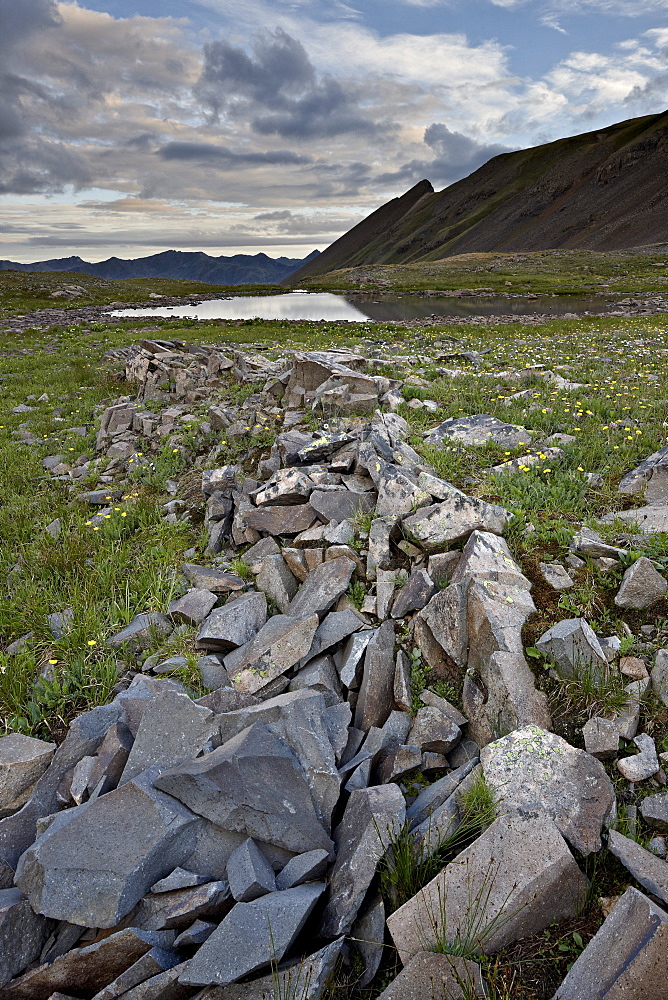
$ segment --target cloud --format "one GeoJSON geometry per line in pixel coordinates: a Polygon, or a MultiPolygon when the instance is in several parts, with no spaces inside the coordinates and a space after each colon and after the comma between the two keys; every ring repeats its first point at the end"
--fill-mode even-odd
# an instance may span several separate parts
{"type": "MultiPolygon", "coordinates": [[[[665,0],[547,0],[536,5],[540,11],[546,10],[566,14],[596,13],[627,17],[635,17],[655,13],[665,13],[665,0]]],[[[508,9],[513,9],[527,6],[534,3],[534,0],[488,0],[495,6],[508,9]]]]}
{"type": "Polygon", "coordinates": [[[251,120],[253,130],[262,135],[278,134],[284,138],[301,139],[335,136],[352,132],[374,132],[380,126],[360,111],[357,96],[351,88],[329,74],[319,75],[301,43],[279,27],[272,31],[265,31],[254,38],[250,53],[225,41],[217,41],[206,45],[204,67],[195,92],[217,120],[223,115],[251,120]]]}
{"type": "Polygon", "coordinates": [[[396,171],[382,174],[376,179],[380,184],[400,180],[407,184],[412,184],[423,178],[428,178],[437,186],[449,184],[473,172],[494,156],[511,151],[511,147],[481,142],[463,134],[450,130],[444,123],[431,123],[424,132],[424,142],[435,154],[432,160],[415,159],[404,164],[396,171]]]}
{"type": "Polygon", "coordinates": [[[210,163],[222,169],[233,169],[240,166],[291,165],[303,165],[312,162],[310,157],[297,154],[288,150],[280,150],[265,152],[236,152],[224,147],[202,142],[171,142],[162,147],[157,154],[166,160],[195,161],[210,163]]]}

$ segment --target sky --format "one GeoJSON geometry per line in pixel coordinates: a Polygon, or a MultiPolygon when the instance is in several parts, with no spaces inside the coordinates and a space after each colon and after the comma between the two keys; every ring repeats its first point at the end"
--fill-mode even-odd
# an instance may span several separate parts
{"type": "Polygon", "coordinates": [[[0,258],[24,262],[77,255],[96,261],[112,256],[133,258],[170,249],[202,251],[213,255],[264,252],[271,256],[302,257],[329,244],[380,205],[427,177],[438,191],[472,172],[492,156],[668,109],[668,0],[231,0],[80,0],[0,0],[0,258]]]}

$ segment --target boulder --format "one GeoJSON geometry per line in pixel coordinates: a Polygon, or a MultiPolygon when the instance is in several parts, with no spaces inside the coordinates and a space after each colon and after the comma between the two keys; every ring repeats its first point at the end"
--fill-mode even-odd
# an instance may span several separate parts
{"type": "Polygon", "coordinates": [[[341,682],[347,688],[356,690],[361,680],[363,665],[363,660],[367,646],[375,634],[376,629],[365,629],[351,635],[335,655],[335,662],[341,682]]]}
{"type": "Polygon", "coordinates": [[[385,908],[382,896],[378,892],[371,900],[360,915],[353,926],[351,936],[364,965],[364,970],[359,980],[360,987],[368,986],[374,978],[380,965],[385,947],[384,941],[385,929],[385,908]]]}
{"type": "Polygon", "coordinates": [[[220,918],[230,909],[231,903],[230,887],[226,878],[190,887],[155,894],[151,892],[140,901],[132,916],[132,921],[135,926],[148,930],[182,929],[190,925],[196,918],[220,918]]]}
{"type": "Polygon", "coordinates": [[[664,596],[668,586],[668,581],[655,569],[648,557],[642,556],[625,571],[620,587],[614,599],[616,606],[625,609],[643,610],[664,596]]]}
{"type": "Polygon", "coordinates": [[[309,503],[293,505],[271,506],[260,508],[250,508],[241,515],[244,525],[255,530],[272,536],[295,535],[312,527],[317,522],[317,515],[309,503]]]}
{"type": "Polygon", "coordinates": [[[615,830],[610,830],[608,838],[608,848],[621,862],[627,869],[635,880],[641,885],[653,896],[659,899],[664,903],[668,903],[668,862],[646,850],[639,844],[615,830]]]}
{"type": "Polygon", "coordinates": [[[216,650],[230,650],[243,645],[253,638],[267,620],[267,605],[264,593],[251,592],[227,602],[224,606],[213,611],[202,623],[197,636],[197,644],[200,648],[216,650]]]}
{"type": "Polygon", "coordinates": [[[534,726],[527,726],[484,747],[481,752],[481,761],[487,783],[499,797],[503,807],[510,813],[519,812],[522,816],[550,817],[562,834],[575,848],[585,855],[601,848],[600,832],[603,825],[612,814],[615,807],[614,788],[601,763],[585,752],[571,746],[559,736],[534,726]]]}
{"type": "Polygon", "coordinates": [[[587,884],[559,831],[547,816],[530,818],[505,814],[499,818],[476,840],[415,896],[392,914],[387,923],[401,960],[405,964],[423,949],[434,945],[441,939],[466,942],[472,949],[491,954],[522,938],[539,933],[555,920],[570,919],[576,916],[585,898],[587,884]]]}
{"type": "Polygon", "coordinates": [[[483,580],[504,585],[531,590],[531,584],[512,557],[505,539],[488,531],[475,530],[470,536],[449,577],[449,582],[455,584],[465,582],[470,579],[483,580]]]}
{"type": "Polygon", "coordinates": [[[0,817],[22,807],[28,799],[34,785],[50,764],[56,751],[56,745],[19,733],[12,733],[0,738],[0,817]]]}
{"type": "Polygon", "coordinates": [[[250,641],[225,656],[224,663],[234,689],[252,694],[260,690],[291,668],[309,653],[319,622],[317,614],[304,612],[303,616],[274,615],[250,641]]]}
{"type": "Polygon", "coordinates": [[[246,585],[245,581],[237,575],[213,568],[194,564],[184,563],[180,569],[193,588],[200,590],[207,590],[216,594],[227,593],[244,589],[246,585]]]}
{"type": "Polygon", "coordinates": [[[403,520],[403,527],[407,538],[430,553],[441,551],[467,538],[475,529],[502,535],[510,515],[502,508],[473,497],[469,497],[458,491],[445,500],[437,504],[424,507],[403,520]]]}
{"type": "Polygon", "coordinates": [[[156,767],[162,770],[172,767],[198,755],[216,730],[213,711],[195,703],[186,695],[169,689],[160,693],[150,701],[142,717],[137,734],[119,782],[120,786],[151,767],[156,767]]]}
{"type": "Polygon", "coordinates": [[[288,567],[282,554],[266,556],[262,561],[260,571],[256,578],[256,587],[261,591],[275,604],[282,613],[286,613],[289,605],[298,590],[298,581],[288,567]]]}
{"type": "Polygon", "coordinates": [[[168,616],[177,622],[192,625],[198,625],[206,619],[217,603],[218,595],[208,590],[192,588],[183,596],[171,602],[168,608],[168,616]]]}
{"type": "Polygon", "coordinates": [[[479,966],[473,962],[453,955],[436,953],[429,951],[418,951],[386,989],[378,996],[378,1000],[429,1000],[443,996],[449,1000],[473,1000],[487,996],[483,983],[479,966]]]}
{"type": "Polygon", "coordinates": [[[393,707],[395,663],[394,658],[394,647],[395,635],[393,622],[387,621],[381,625],[367,645],[365,654],[363,675],[355,712],[355,727],[366,731],[371,726],[382,726],[387,719],[393,707]]]}
{"type": "Polygon", "coordinates": [[[40,915],[35,913],[27,900],[18,888],[0,889],[0,988],[30,965],[38,960],[52,928],[52,922],[40,915]]]}
{"type": "Polygon", "coordinates": [[[347,588],[355,568],[355,562],[345,557],[340,557],[324,563],[312,570],[300,587],[295,597],[289,605],[288,613],[295,618],[308,614],[324,615],[341,596],[347,588]]]}
{"type": "Polygon", "coordinates": [[[552,727],[548,700],[546,694],[536,689],[533,674],[522,652],[495,652],[478,660],[477,675],[482,683],[479,687],[474,678],[467,672],[463,690],[463,706],[469,722],[469,733],[481,747],[503,734],[532,725],[548,730],[552,727]]]}
{"type": "Polygon", "coordinates": [[[408,744],[416,745],[422,750],[446,754],[461,740],[461,729],[453,722],[438,708],[426,706],[417,711],[407,739],[408,744]]]}
{"type": "Polygon", "coordinates": [[[276,877],[276,889],[281,890],[289,889],[301,884],[318,878],[324,874],[328,866],[329,856],[326,851],[319,849],[295,856],[290,860],[276,877]]]}
{"type": "Polygon", "coordinates": [[[180,977],[180,982],[193,985],[228,984],[267,966],[273,961],[278,963],[293,944],[325,889],[324,883],[314,882],[307,885],[269,894],[250,902],[237,903],[187,964],[180,977]]]}
{"type": "MultiPolygon", "coordinates": [[[[536,609],[528,589],[522,586],[516,586],[484,580],[474,579],[469,586],[467,597],[467,629],[469,650],[466,664],[470,670],[480,669],[490,673],[488,662],[495,653],[503,653],[523,655],[522,628],[526,620],[536,609]]],[[[525,684],[530,683],[525,671],[524,676],[525,684]]]]}
{"type": "Polygon", "coordinates": [[[486,414],[480,414],[472,416],[449,418],[425,435],[427,442],[435,444],[449,442],[467,446],[483,445],[490,441],[509,449],[531,443],[531,435],[525,428],[504,422],[493,416],[486,414]]]}
{"type": "Polygon", "coordinates": [[[421,610],[431,599],[438,590],[425,569],[413,571],[404,585],[399,591],[392,605],[391,616],[396,619],[404,617],[412,611],[421,610]]]}
{"type": "Polygon", "coordinates": [[[107,644],[113,649],[121,649],[125,648],[134,653],[144,651],[158,644],[159,641],[172,633],[173,625],[168,617],[158,612],[151,612],[136,616],[131,623],[107,640],[107,644]]]}
{"type": "Polygon", "coordinates": [[[660,470],[668,466],[668,447],[663,447],[643,460],[637,467],[622,478],[617,491],[626,495],[633,495],[643,491],[651,480],[655,470],[660,470]]]}
{"type": "Polygon", "coordinates": [[[330,877],[330,895],[323,914],[321,932],[323,936],[331,938],[350,932],[379,863],[405,820],[405,800],[397,785],[389,785],[360,789],[351,793],[341,822],[334,835],[338,855],[330,877]]]}
{"type": "Polygon", "coordinates": [[[605,514],[601,520],[604,524],[620,520],[631,526],[637,525],[639,532],[646,534],[661,533],[668,533],[668,504],[651,504],[646,506],[605,514]]]}
{"type": "Polygon", "coordinates": [[[567,619],[559,622],[546,631],[536,643],[537,648],[554,663],[556,669],[561,676],[567,678],[589,671],[596,673],[607,672],[607,660],[595,634],[585,619],[567,619]]]}
{"type": "Polygon", "coordinates": [[[233,897],[236,901],[249,902],[269,892],[275,891],[277,887],[273,869],[252,839],[248,838],[233,852],[227,864],[227,876],[233,897]]]}
{"type": "Polygon", "coordinates": [[[640,805],[641,814],[648,826],[663,833],[668,833],[668,791],[656,794],[650,795],[644,798],[640,805]]]}

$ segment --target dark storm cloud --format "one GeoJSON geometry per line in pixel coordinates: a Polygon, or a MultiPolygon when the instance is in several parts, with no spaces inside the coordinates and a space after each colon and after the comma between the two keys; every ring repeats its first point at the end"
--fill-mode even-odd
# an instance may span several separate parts
{"type": "Polygon", "coordinates": [[[413,160],[402,165],[397,171],[384,173],[375,179],[379,183],[394,183],[400,181],[413,184],[424,177],[430,178],[435,185],[452,183],[470,174],[492,158],[503,153],[510,152],[511,148],[496,144],[479,143],[467,136],[451,130],[443,123],[433,123],[425,129],[424,140],[436,156],[430,160],[413,160]]]}
{"type": "Polygon", "coordinates": [[[232,169],[242,166],[293,165],[303,165],[311,162],[310,158],[292,152],[288,150],[280,150],[265,152],[257,152],[239,153],[222,146],[216,146],[208,143],[190,142],[171,142],[162,147],[158,152],[164,160],[197,161],[214,165],[222,169],[232,169]]]}
{"type": "Polygon", "coordinates": [[[265,32],[254,40],[251,54],[224,41],[217,41],[204,47],[204,68],[195,92],[216,118],[224,113],[248,119],[256,133],[294,139],[330,137],[346,133],[378,131],[379,126],[361,114],[357,94],[327,73],[319,77],[302,44],[278,27],[274,32],[265,32]]]}
{"type": "Polygon", "coordinates": [[[60,22],[55,0],[0,0],[0,88],[2,95],[2,106],[0,110],[0,139],[17,136],[25,130],[21,117],[21,98],[36,91],[35,85],[20,73],[21,60],[20,49],[25,40],[33,33],[57,26],[60,22]]]}

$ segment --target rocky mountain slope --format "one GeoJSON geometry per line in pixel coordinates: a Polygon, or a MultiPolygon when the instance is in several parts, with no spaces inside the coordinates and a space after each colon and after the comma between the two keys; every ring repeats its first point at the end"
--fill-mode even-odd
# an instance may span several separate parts
{"type": "Polygon", "coordinates": [[[76,256],[24,264],[0,259],[0,270],[14,270],[28,272],[48,272],[53,271],[79,273],[110,279],[146,278],[152,277],[199,281],[205,283],[225,285],[277,283],[319,255],[317,250],[304,259],[272,258],[265,254],[224,256],[214,257],[202,252],[184,252],[172,250],[137,259],[123,259],[116,257],[94,263],[88,262],[76,256]]]}
{"type": "Polygon", "coordinates": [[[463,253],[497,251],[526,251],[563,248],[568,249],[611,250],[668,241],[668,200],[664,183],[668,168],[668,112],[618,123],[602,130],[495,157],[466,178],[437,193],[428,181],[422,181],[401,198],[388,202],[287,279],[289,285],[335,270],[363,264],[396,264],[432,261],[463,253]]]}

